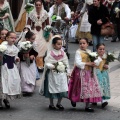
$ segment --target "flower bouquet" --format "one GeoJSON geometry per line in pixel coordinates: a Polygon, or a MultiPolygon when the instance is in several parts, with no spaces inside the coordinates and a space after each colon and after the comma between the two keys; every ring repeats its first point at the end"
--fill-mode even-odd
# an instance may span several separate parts
{"type": "Polygon", "coordinates": [[[47,25],[44,29],[43,35],[47,42],[49,39],[50,33],[52,29],[53,28],[49,25],[47,25]]]}
{"type": "MultiPolygon", "coordinates": [[[[32,48],[32,45],[30,41],[23,41],[25,42],[21,42],[20,45],[20,52],[24,54],[29,54],[29,52],[32,48]]],[[[25,60],[27,65],[30,66],[30,60],[29,56],[24,56],[23,54],[23,59],[25,60]]]]}
{"type": "Polygon", "coordinates": [[[111,62],[115,62],[113,61],[117,59],[115,58],[113,53],[107,52],[106,57],[106,63],[104,63],[108,65],[110,61],[111,62]]]}
{"type": "Polygon", "coordinates": [[[54,15],[52,17],[52,21],[61,20],[62,18],[60,16],[54,15]]]}
{"type": "Polygon", "coordinates": [[[117,7],[115,8],[116,18],[119,18],[120,9],[117,7]]]}
{"type": "Polygon", "coordinates": [[[66,65],[62,62],[58,62],[54,64],[55,66],[54,71],[58,73],[62,73],[67,72],[67,68],[66,65]]]}
{"type": "Polygon", "coordinates": [[[34,9],[34,5],[30,3],[27,3],[24,7],[27,12],[28,13],[34,9]]]}
{"type": "MultiPolygon", "coordinates": [[[[96,52],[90,52],[88,53],[90,61],[93,62],[97,59],[97,55],[98,56],[96,52]]],[[[93,66],[91,72],[91,77],[93,77],[93,71],[94,73],[93,68],[93,66]]]]}

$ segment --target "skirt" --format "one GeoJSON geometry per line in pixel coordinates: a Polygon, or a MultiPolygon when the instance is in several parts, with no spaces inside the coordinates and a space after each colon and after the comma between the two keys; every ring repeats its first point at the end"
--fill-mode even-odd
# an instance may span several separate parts
{"type": "Polygon", "coordinates": [[[50,93],[48,87],[48,78],[50,70],[47,70],[45,74],[44,87],[44,92],[43,96],[45,96],[47,98],[57,99],[65,97],[66,99],[68,94],[66,93],[68,92],[55,93],[50,93]]]}
{"type": "Polygon", "coordinates": [[[108,72],[107,70],[102,71],[102,72],[98,69],[96,69],[96,73],[99,83],[101,90],[102,95],[102,99],[105,100],[110,99],[110,84],[108,72]]]}
{"type": "Polygon", "coordinates": [[[68,97],[71,101],[76,102],[89,102],[93,103],[96,102],[100,102],[102,101],[100,87],[98,81],[95,77],[96,76],[91,77],[91,71],[87,70],[82,70],[77,67],[76,66],[73,70],[69,84],[68,97]]]}

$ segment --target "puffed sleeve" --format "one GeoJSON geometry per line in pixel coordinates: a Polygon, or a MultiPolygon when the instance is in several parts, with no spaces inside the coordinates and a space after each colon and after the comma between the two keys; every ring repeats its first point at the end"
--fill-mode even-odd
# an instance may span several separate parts
{"type": "Polygon", "coordinates": [[[101,56],[100,58],[99,56],[94,62],[96,66],[100,66],[99,65],[102,60],[101,56]]]}
{"type": "Polygon", "coordinates": [[[69,7],[67,6],[69,5],[65,5],[65,9],[66,15],[67,18],[71,19],[71,11],[69,7]]]}
{"type": "Polygon", "coordinates": [[[84,69],[85,68],[85,64],[87,63],[83,62],[82,63],[82,58],[80,54],[80,51],[77,50],[75,56],[75,65],[81,69],[84,69]]]}
{"type": "Polygon", "coordinates": [[[48,14],[50,18],[52,17],[54,10],[54,5],[51,7],[50,8],[48,14]]]}

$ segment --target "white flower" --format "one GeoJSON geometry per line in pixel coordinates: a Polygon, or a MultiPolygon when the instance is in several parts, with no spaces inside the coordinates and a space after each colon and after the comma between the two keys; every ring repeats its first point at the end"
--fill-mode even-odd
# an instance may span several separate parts
{"type": "Polygon", "coordinates": [[[114,55],[112,53],[108,52],[108,55],[114,55]]]}
{"type": "Polygon", "coordinates": [[[3,45],[7,45],[9,43],[6,41],[4,41],[0,44],[3,45]]]}
{"type": "Polygon", "coordinates": [[[56,20],[61,20],[61,17],[59,16],[57,16],[56,20]]]}
{"type": "Polygon", "coordinates": [[[120,10],[117,6],[115,9],[116,14],[117,13],[120,12],[120,10]]]}
{"type": "Polygon", "coordinates": [[[58,65],[64,65],[63,62],[58,62],[58,65]]]}
{"type": "Polygon", "coordinates": [[[97,53],[95,52],[90,52],[89,55],[93,57],[97,57],[97,53]]]}
{"type": "Polygon", "coordinates": [[[45,31],[49,31],[53,28],[49,25],[48,25],[44,28],[45,31]]]}
{"type": "Polygon", "coordinates": [[[23,41],[25,42],[21,42],[20,45],[20,49],[27,50],[31,48],[32,47],[32,43],[31,45],[30,41],[23,41]]]}
{"type": "Polygon", "coordinates": [[[107,54],[103,54],[102,58],[105,59],[107,58],[107,54]]]}
{"type": "Polygon", "coordinates": [[[60,72],[65,72],[65,65],[63,64],[64,65],[59,65],[57,66],[57,70],[60,72]]]}
{"type": "Polygon", "coordinates": [[[7,46],[5,45],[0,45],[0,52],[5,52],[3,51],[7,50],[7,46]]]}

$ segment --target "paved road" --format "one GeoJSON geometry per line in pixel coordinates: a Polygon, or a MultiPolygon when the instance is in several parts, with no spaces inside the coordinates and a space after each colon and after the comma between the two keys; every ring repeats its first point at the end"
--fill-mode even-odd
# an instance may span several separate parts
{"type": "MultiPolygon", "coordinates": [[[[99,103],[100,104],[96,107],[95,108],[95,112],[93,113],[88,113],[84,111],[84,104],[82,103],[77,103],[77,107],[76,108],[72,108],[72,107],[69,100],[65,99],[63,99],[62,103],[65,108],[65,110],[63,111],[50,111],[48,108],[49,103],[48,99],[46,99],[38,94],[39,85],[38,83],[35,92],[32,97],[23,97],[22,99],[18,99],[13,101],[11,101],[11,109],[8,110],[4,108],[1,112],[0,110],[0,120],[120,120],[120,78],[120,74],[119,76],[120,70],[117,68],[120,68],[119,62],[117,61],[115,62],[110,64],[110,72],[111,90],[111,95],[112,97],[110,101],[109,102],[109,107],[108,105],[105,109],[101,109],[101,104],[99,103]]],[[[113,50],[118,52],[120,49],[120,42],[112,43],[109,41],[107,41],[105,42],[107,50],[112,51],[114,51],[113,50]]],[[[78,47],[78,44],[72,43],[70,43],[69,46],[69,51],[71,55],[70,60],[70,65],[73,66],[74,55],[75,51],[78,47]]],[[[40,82],[41,81],[37,82],[40,83],[40,82]]],[[[91,46],[90,49],[92,48],[91,46]]]]}

